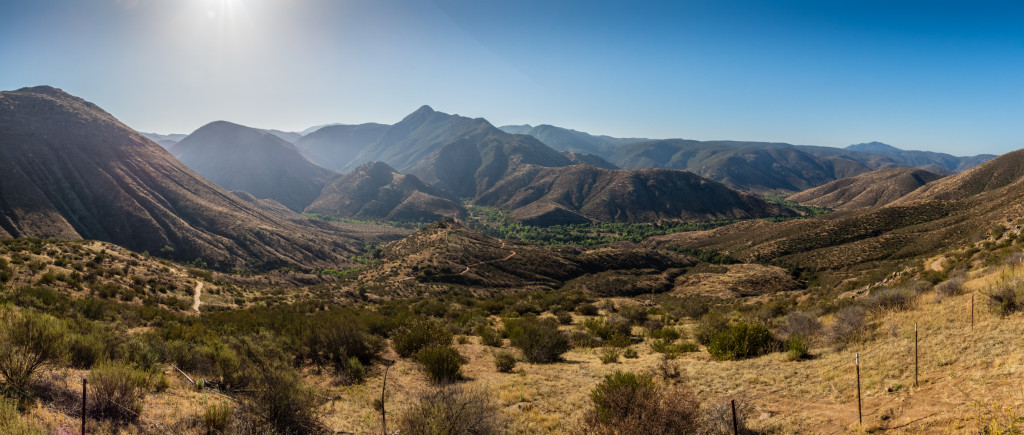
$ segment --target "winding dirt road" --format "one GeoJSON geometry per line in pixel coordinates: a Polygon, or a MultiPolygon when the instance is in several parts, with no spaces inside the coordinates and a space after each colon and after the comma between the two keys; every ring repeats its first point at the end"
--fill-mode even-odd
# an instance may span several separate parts
{"type": "Polygon", "coordinates": [[[194,301],[192,307],[194,311],[198,312],[201,304],[201,294],[204,284],[202,281],[197,281],[197,284],[194,290],[194,296],[193,294],[194,301]]]}

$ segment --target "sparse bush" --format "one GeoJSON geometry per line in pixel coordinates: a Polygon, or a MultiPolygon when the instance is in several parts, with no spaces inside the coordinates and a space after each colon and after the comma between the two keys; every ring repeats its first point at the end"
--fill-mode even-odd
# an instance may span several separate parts
{"type": "Polygon", "coordinates": [[[675,344],[666,340],[651,340],[650,345],[652,350],[665,356],[671,359],[677,358],[681,353],[696,352],[699,348],[696,344],[686,341],[675,344]]]}
{"type": "Polygon", "coordinates": [[[777,343],[767,328],[760,324],[743,322],[738,322],[726,330],[712,336],[707,348],[710,354],[720,360],[738,359],[763,355],[773,350],[777,343]]]}
{"type": "Polygon", "coordinates": [[[586,421],[591,428],[599,433],[631,434],[664,434],[693,433],[698,431],[699,403],[693,393],[682,385],[660,388],[654,383],[652,377],[626,372],[617,371],[607,377],[590,393],[594,408],[587,416],[586,421]]]}
{"type": "Polygon", "coordinates": [[[464,358],[461,356],[457,350],[451,347],[446,346],[444,347],[430,347],[420,350],[416,355],[416,360],[421,364],[429,379],[433,382],[439,384],[443,384],[455,382],[462,378],[461,367],[465,362],[464,358]]]}
{"type": "Polygon", "coordinates": [[[275,363],[268,363],[256,369],[254,373],[257,377],[252,398],[256,413],[264,420],[280,432],[287,433],[310,433],[318,424],[315,415],[317,401],[309,388],[305,386],[296,370],[283,364],[275,363]]]}
{"type": "Polygon", "coordinates": [[[570,345],[575,348],[591,348],[599,346],[600,344],[598,339],[592,336],[588,332],[576,330],[570,333],[569,340],[570,345]]]}
{"type": "Polygon", "coordinates": [[[648,334],[650,338],[655,339],[661,339],[670,342],[677,340],[681,338],[681,334],[678,329],[669,326],[665,326],[665,327],[658,329],[651,330],[648,334]]]}
{"type": "Polygon", "coordinates": [[[137,419],[143,408],[145,395],[150,386],[148,374],[123,363],[117,362],[102,362],[93,368],[89,374],[89,391],[93,396],[90,401],[94,404],[94,411],[105,418],[114,420],[133,421],[137,419]]]}
{"type": "Polygon", "coordinates": [[[956,296],[964,293],[964,285],[966,282],[966,276],[962,273],[954,273],[949,279],[935,286],[935,290],[942,296],[956,296]]]}
{"type": "Polygon", "coordinates": [[[634,348],[630,347],[631,348],[626,348],[623,353],[623,357],[629,359],[635,359],[639,357],[638,353],[637,352],[634,348]]]}
{"type": "Polygon", "coordinates": [[[470,389],[455,385],[450,385],[433,389],[419,397],[415,404],[402,415],[398,422],[399,433],[413,435],[434,435],[438,434],[455,435],[470,435],[503,433],[506,426],[502,413],[498,406],[484,390],[470,389]]]}
{"type": "Polygon", "coordinates": [[[603,365],[604,364],[617,363],[620,355],[620,350],[616,348],[607,348],[600,354],[599,358],[603,365]]]}
{"type": "Polygon", "coordinates": [[[111,339],[98,332],[94,331],[86,334],[75,334],[69,336],[68,345],[71,366],[76,368],[85,369],[91,368],[94,364],[107,357],[106,344],[111,339]]]}
{"type": "Polygon", "coordinates": [[[577,306],[577,311],[580,315],[587,316],[593,316],[598,315],[599,311],[597,306],[591,303],[585,303],[577,306]]]}
{"type": "Polygon", "coordinates": [[[202,423],[207,432],[220,433],[225,433],[232,420],[233,411],[229,402],[225,401],[221,401],[207,406],[202,417],[202,423]]]}
{"type": "MultiPolygon", "coordinates": [[[[706,406],[700,419],[700,423],[705,433],[724,434],[729,434],[733,433],[733,422],[732,405],[731,400],[724,399],[706,406]]],[[[735,400],[736,412],[736,429],[739,434],[755,434],[763,432],[757,432],[748,428],[747,423],[755,411],[753,405],[746,401],[741,399],[735,400]]]]}
{"type": "Polygon", "coordinates": [[[0,257],[0,284],[4,284],[10,282],[13,278],[14,273],[13,268],[11,268],[6,259],[0,257]]]}
{"type": "Polygon", "coordinates": [[[571,314],[567,311],[560,311],[556,313],[556,317],[561,325],[571,325],[573,322],[573,318],[571,314]]]}
{"type": "Polygon", "coordinates": [[[496,369],[500,372],[505,373],[509,373],[513,371],[517,362],[515,356],[510,352],[505,351],[501,351],[494,354],[495,362],[496,369]]]}
{"type": "Polygon", "coordinates": [[[619,314],[628,321],[631,325],[642,325],[648,318],[649,313],[647,309],[640,305],[624,305],[619,309],[619,314]]]}
{"type": "Polygon", "coordinates": [[[6,385],[17,391],[25,392],[33,378],[39,370],[56,367],[63,363],[66,357],[66,330],[63,324],[52,316],[26,311],[15,311],[9,308],[0,307],[0,372],[6,385]]]}
{"type": "Polygon", "coordinates": [[[806,339],[802,336],[798,334],[791,334],[786,342],[787,352],[787,356],[789,360],[794,361],[806,359],[810,357],[809,346],[806,339]]]}
{"type": "Polygon", "coordinates": [[[854,340],[858,338],[867,325],[867,319],[865,310],[858,305],[852,305],[839,309],[834,316],[834,321],[827,332],[828,341],[837,349],[843,349],[854,340]]]}
{"type": "Polygon", "coordinates": [[[796,335],[800,336],[806,341],[818,334],[821,328],[821,323],[817,316],[812,313],[804,311],[793,311],[786,315],[784,324],[781,331],[784,337],[796,335]]]}
{"type": "Polygon", "coordinates": [[[710,312],[700,317],[696,326],[695,337],[699,343],[706,346],[709,345],[712,337],[728,329],[729,325],[728,320],[721,312],[710,312]]]}
{"type": "Polygon", "coordinates": [[[616,335],[628,337],[631,335],[631,328],[628,322],[623,318],[619,316],[613,316],[607,319],[603,318],[590,318],[585,320],[584,327],[593,335],[607,341],[616,335]]]}
{"type": "Polygon", "coordinates": [[[1022,306],[1022,302],[1016,289],[1011,286],[1003,286],[994,289],[987,294],[990,304],[997,314],[1004,317],[1021,310],[1022,306]]]}
{"type": "Polygon", "coordinates": [[[912,307],[916,300],[917,293],[912,287],[904,286],[905,287],[885,288],[874,291],[866,302],[868,306],[884,309],[899,310],[906,310],[912,307]]]}
{"type": "Polygon", "coordinates": [[[318,322],[308,329],[301,339],[299,357],[309,361],[318,367],[327,366],[331,367],[344,383],[360,382],[363,377],[361,373],[364,366],[377,359],[385,346],[383,339],[369,333],[361,323],[347,316],[331,315],[318,322]]]}
{"type": "Polygon", "coordinates": [[[667,381],[674,381],[682,376],[682,372],[677,363],[673,361],[675,359],[669,357],[666,355],[662,355],[656,370],[661,377],[667,381]]]}
{"type": "Polygon", "coordinates": [[[0,395],[0,433],[8,434],[31,435],[45,435],[53,431],[47,431],[45,427],[37,423],[31,423],[25,420],[19,412],[17,400],[0,395]]]}
{"type": "Polygon", "coordinates": [[[429,320],[425,320],[410,326],[401,328],[396,332],[392,338],[392,344],[395,351],[402,357],[409,357],[415,354],[420,350],[429,347],[440,347],[452,345],[452,334],[445,329],[437,322],[429,320]]]}
{"type": "Polygon", "coordinates": [[[569,344],[567,336],[559,330],[557,322],[553,319],[548,318],[542,319],[534,317],[527,317],[511,321],[507,318],[505,327],[508,332],[511,344],[521,350],[528,361],[535,363],[548,363],[560,360],[562,354],[569,350],[569,344]]]}
{"type": "Polygon", "coordinates": [[[484,325],[480,325],[476,330],[477,334],[479,335],[481,344],[492,347],[500,347],[504,344],[500,334],[491,327],[484,325]]]}

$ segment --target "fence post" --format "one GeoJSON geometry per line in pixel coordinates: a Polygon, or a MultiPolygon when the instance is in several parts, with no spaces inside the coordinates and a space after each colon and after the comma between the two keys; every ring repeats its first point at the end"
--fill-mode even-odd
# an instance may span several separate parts
{"type": "Polygon", "coordinates": [[[917,387],[918,385],[918,329],[918,325],[915,321],[915,381],[914,386],[917,387]]]}
{"type": "Polygon", "coordinates": [[[861,425],[863,424],[862,415],[861,390],[860,376],[859,355],[857,352],[855,361],[857,382],[857,390],[858,412],[858,418],[861,425]]]}
{"type": "Polygon", "coordinates": [[[735,404],[735,400],[733,398],[731,401],[732,414],[733,430],[734,435],[738,435],[738,424],[735,404]]]}
{"type": "Polygon", "coordinates": [[[387,375],[390,367],[393,363],[393,361],[384,361],[385,371],[383,379],[381,395],[381,402],[382,424],[382,434],[387,435],[386,422],[385,399],[385,394],[387,375]]]}
{"type": "Polygon", "coordinates": [[[85,435],[86,411],[87,389],[87,378],[83,377],[82,380],[82,393],[81,416],[81,434],[85,435]]]}
{"type": "Polygon", "coordinates": [[[975,295],[973,292],[971,295],[971,327],[972,331],[974,328],[975,318],[974,311],[975,313],[974,304],[975,295]]]}

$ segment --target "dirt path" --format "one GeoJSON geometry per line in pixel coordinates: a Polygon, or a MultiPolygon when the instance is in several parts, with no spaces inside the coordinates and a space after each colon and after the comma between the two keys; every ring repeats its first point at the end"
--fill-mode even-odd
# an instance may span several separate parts
{"type": "Polygon", "coordinates": [[[201,294],[204,284],[202,281],[197,281],[197,284],[194,290],[194,296],[193,294],[194,301],[192,307],[194,311],[198,312],[201,304],[201,294]]]}
{"type": "MultiPolygon", "coordinates": [[[[465,270],[460,273],[460,275],[464,275],[470,271],[472,266],[477,266],[488,263],[499,261],[506,261],[510,259],[516,255],[516,251],[510,251],[511,253],[506,257],[502,259],[481,261],[470,265],[467,265],[465,270]]],[[[504,249],[507,244],[503,241],[500,249],[504,249]]]]}

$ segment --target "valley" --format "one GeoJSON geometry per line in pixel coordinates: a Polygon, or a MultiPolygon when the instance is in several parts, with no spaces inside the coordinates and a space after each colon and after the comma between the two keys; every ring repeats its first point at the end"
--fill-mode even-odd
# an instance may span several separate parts
{"type": "Polygon", "coordinates": [[[55,88],[44,86],[0,92],[0,209],[0,392],[0,433],[47,433],[78,430],[82,379],[87,379],[86,433],[414,433],[443,419],[464,433],[730,433],[733,423],[745,433],[1000,432],[1018,426],[1020,342],[1014,332],[1024,323],[1021,151],[965,157],[901,150],[879,143],[830,148],[773,143],[612,138],[546,125],[496,127],[484,119],[445,114],[425,105],[394,124],[337,124],[302,133],[260,129],[222,121],[209,122],[189,135],[141,135],[94,104],[55,88]],[[24,357],[39,362],[21,371],[11,368],[24,357]],[[916,372],[910,354],[915,342],[922,348],[916,372]]]}

